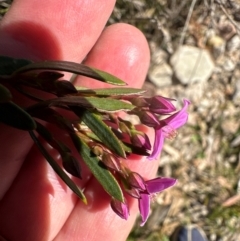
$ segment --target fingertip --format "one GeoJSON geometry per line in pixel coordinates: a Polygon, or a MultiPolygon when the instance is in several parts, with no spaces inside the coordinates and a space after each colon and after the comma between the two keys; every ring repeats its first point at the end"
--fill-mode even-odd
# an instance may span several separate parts
{"type": "MultiPolygon", "coordinates": [[[[142,32],[136,28],[130,25],[122,23],[118,23],[107,27],[104,31],[91,51],[88,55],[84,63],[85,64],[105,71],[117,76],[125,81],[133,87],[138,87],[142,85],[145,79],[146,74],[149,66],[150,60],[150,53],[147,41],[142,32]]],[[[80,81],[76,84],[84,84],[84,86],[90,87],[92,86],[92,82],[85,78],[80,78],[80,81]]],[[[104,87],[104,85],[97,83],[97,87],[104,87]]]]}

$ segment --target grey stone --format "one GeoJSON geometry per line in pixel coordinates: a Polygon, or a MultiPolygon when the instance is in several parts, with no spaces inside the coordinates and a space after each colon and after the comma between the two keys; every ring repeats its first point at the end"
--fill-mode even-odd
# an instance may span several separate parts
{"type": "Polygon", "coordinates": [[[233,36],[227,43],[227,47],[226,45],[227,51],[231,52],[238,51],[239,51],[240,45],[240,37],[237,35],[233,36]]]}
{"type": "Polygon", "coordinates": [[[172,81],[172,77],[173,73],[172,69],[167,63],[163,62],[162,64],[156,65],[150,68],[148,75],[149,80],[158,87],[161,87],[171,85],[172,81]]]}
{"type": "Polygon", "coordinates": [[[204,82],[208,80],[212,73],[214,69],[214,63],[210,56],[209,52],[207,50],[196,48],[197,47],[183,45],[177,50],[171,58],[170,62],[177,78],[182,84],[190,84],[196,82],[204,82]]]}
{"type": "Polygon", "coordinates": [[[234,88],[236,88],[235,92],[233,96],[233,101],[237,106],[240,102],[240,80],[239,78],[236,82],[236,87],[234,88]]]}
{"type": "Polygon", "coordinates": [[[236,63],[233,62],[230,58],[226,58],[224,63],[223,68],[225,71],[233,71],[235,69],[236,63]]]}

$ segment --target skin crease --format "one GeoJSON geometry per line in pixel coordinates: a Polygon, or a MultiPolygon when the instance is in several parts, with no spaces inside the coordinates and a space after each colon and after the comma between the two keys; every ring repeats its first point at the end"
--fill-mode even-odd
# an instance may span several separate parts
{"type": "MultiPolygon", "coordinates": [[[[112,211],[109,205],[109,197],[85,167],[83,167],[83,180],[77,182],[80,186],[85,188],[85,193],[88,199],[87,207],[69,190],[46,162],[32,142],[28,134],[0,124],[0,234],[7,240],[15,241],[76,240],[92,241],[97,240],[107,240],[122,241],[126,239],[134,223],[138,210],[136,199],[127,199],[130,206],[130,216],[127,221],[123,220],[112,211]]],[[[140,87],[144,81],[149,63],[149,51],[147,43],[142,33],[133,27],[125,24],[116,24],[104,29],[105,24],[116,2],[109,0],[81,0],[71,2],[64,0],[15,0],[11,8],[2,21],[0,27],[0,54],[16,57],[29,58],[33,60],[40,60],[53,59],[80,62],[86,57],[85,64],[107,71],[121,78],[131,86],[140,87]]],[[[146,179],[153,178],[157,169],[157,162],[133,157],[125,162],[131,169],[140,173],[146,179]]],[[[83,77],[79,77],[76,82],[87,87],[105,87],[102,83],[83,77]]],[[[17,95],[14,100],[19,104],[27,104],[26,100],[17,95]]],[[[151,129],[150,136],[154,136],[151,129]]],[[[50,152],[56,156],[49,147],[50,152]]],[[[141,127],[145,131],[150,131],[141,127]]]]}

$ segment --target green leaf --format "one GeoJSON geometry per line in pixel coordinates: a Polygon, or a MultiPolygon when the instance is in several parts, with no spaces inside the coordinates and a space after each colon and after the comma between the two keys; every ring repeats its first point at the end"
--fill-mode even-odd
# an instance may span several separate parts
{"type": "Polygon", "coordinates": [[[29,131],[30,135],[38,147],[40,151],[45,158],[51,166],[53,169],[60,177],[73,192],[86,204],[87,204],[87,200],[85,196],[78,186],[72,181],[69,177],[61,168],[57,163],[51,156],[43,146],[39,140],[37,138],[33,131],[29,131]]]}
{"type": "Polygon", "coordinates": [[[55,99],[51,99],[50,102],[50,106],[58,106],[63,105],[74,106],[78,106],[91,109],[95,109],[101,112],[115,112],[123,110],[128,111],[129,111],[135,108],[135,106],[133,105],[120,100],[107,98],[90,97],[72,96],[68,96],[64,97],[60,97],[55,99]]]}
{"type": "Polygon", "coordinates": [[[111,172],[101,166],[101,162],[98,160],[96,156],[94,156],[90,149],[85,142],[82,141],[78,136],[73,134],[72,137],[74,143],[76,147],[83,159],[85,163],[91,171],[92,173],[99,182],[103,187],[104,189],[109,195],[122,202],[124,202],[124,197],[121,188],[118,183],[117,181],[111,173],[111,172]]]}
{"type": "Polygon", "coordinates": [[[76,177],[81,178],[81,168],[79,162],[72,156],[71,151],[67,146],[54,138],[54,137],[48,129],[44,126],[38,122],[37,121],[37,126],[36,130],[48,143],[60,153],[63,162],[63,166],[66,171],[76,177]]]}
{"type": "Polygon", "coordinates": [[[115,85],[126,85],[126,83],[120,79],[115,76],[103,71],[90,67],[90,69],[100,76],[101,76],[102,79],[105,80],[106,83],[109,83],[115,85]]]}
{"type": "Polygon", "coordinates": [[[72,156],[71,153],[63,153],[62,152],[61,157],[63,161],[63,166],[66,171],[72,175],[76,177],[81,178],[81,171],[79,163],[79,161],[72,156]]]}
{"type": "Polygon", "coordinates": [[[122,88],[120,87],[116,88],[112,88],[94,89],[83,89],[80,87],[76,87],[76,90],[77,88],[79,94],[91,95],[104,96],[122,96],[137,95],[141,95],[147,91],[142,89],[128,88],[122,88]]]}
{"type": "Polygon", "coordinates": [[[93,68],[77,63],[66,61],[45,61],[43,62],[39,62],[33,63],[22,68],[15,72],[15,74],[20,73],[27,72],[27,71],[43,69],[57,70],[69,72],[76,74],[85,76],[102,81],[103,82],[116,85],[126,85],[126,83],[120,79],[110,74],[100,70],[93,68]]]}
{"type": "Polygon", "coordinates": [[[0,84],[0,102],[6,102],[11,100],[12,98],[11,92],[5,87],[4,86],[0,84]]]}
{"type": "Polygon", "coordinates": [[[36,128],[36,124],[33,118],[25,111],[20,107],[14,103],[12,102],[8,102],[4,103],[0,103],[0,122],[2,122],[18,129],[25,130],[33,130],[36,128]]]}
{"type": "Polygon", "coordinates": [[[5,56],[0,56],[0,74],[1,76],[10,75],[14,72],[20,68],[25,66],[33,62],[30,61],[25,59],[17,59],[5,56]]]}
{"type": "Polygon", "coordinates": [[[111,130],[97,115],[86,110],[87,111],[81,111],[81,113],[78,109],[74,109],[75,112],[81,119],[92,131],[108,148],[118,155],[124,158],[126,157],[122,142],[121,142],[111,130]]]}

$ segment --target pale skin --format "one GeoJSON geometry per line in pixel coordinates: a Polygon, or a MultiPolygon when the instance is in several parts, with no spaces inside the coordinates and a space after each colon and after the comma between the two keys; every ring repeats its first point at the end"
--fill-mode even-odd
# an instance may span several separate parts
{"type": "MultiPolygon", "coordinates": [[[[130,209],[130,216],[128,220],[123,220],[114,213],[109,205],[110,199],[95,179],[91,177],[85,166],[82,171],[83,180],[77,182],[80,187],[85,188],[85,194],[89,203],[86,207],[63,183],[47,163],[35,146],[27,133],[0,124],[0,235],[7,240],[15,241],[20,240],[24,241],[67,240],[81,240],[85,241],[104,240],[125,241],[133,225],[138,213],[137,201],[129,199],[130,209]]],[[[140,87],[144,81],[149,64],[149,51],[147,43],[142,33],[130,25],[118,24],[105,28],[105,24],[113,9],[115,1],[109,0],[78,0],[74,1],[54,0],[15,0],[10,10],[1,23],[0,28],[0,54],[14,57],[29,58],[36,61],[49,59],[73,61],[80,63],[84,59],[85,64],[110,72],[127,82],[129,86],[140,87]]],[[[146,179],[153,178],[157,168],[157,162],[134,157],[127,161],[130,168],[140,173],[146,179]]],[[[103,85],[86,78],[79,77],[76,84],[92,87],[103,87],[103,85]]],[[[29,103],[18,95],[14,101],[25,106],[29,103]]]]}

